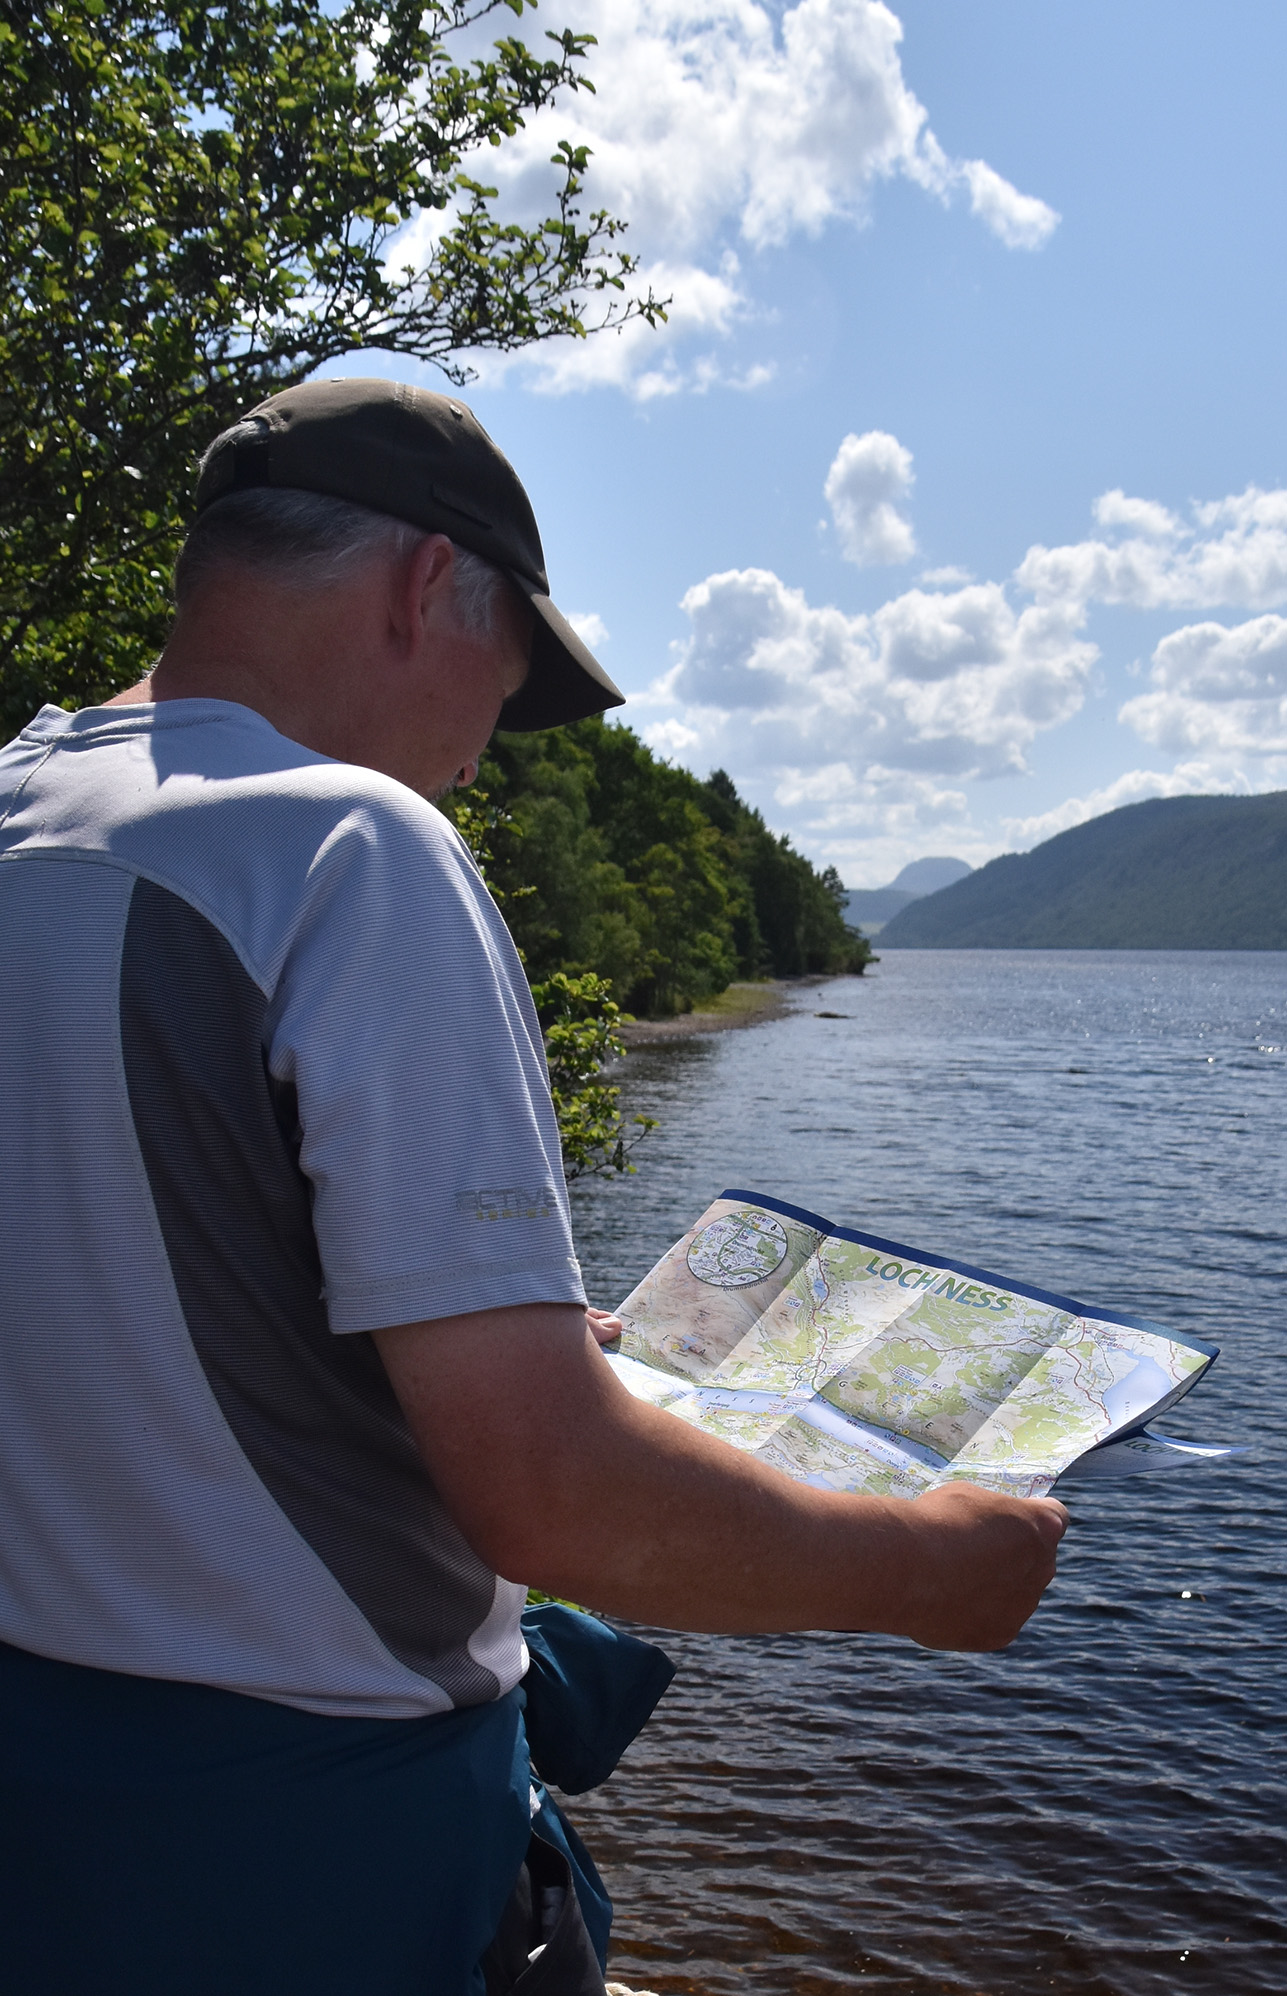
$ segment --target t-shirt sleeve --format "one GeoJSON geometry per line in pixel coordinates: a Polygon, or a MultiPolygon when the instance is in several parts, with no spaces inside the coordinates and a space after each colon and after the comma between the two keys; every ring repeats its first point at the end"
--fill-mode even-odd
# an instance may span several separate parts
{"type": "Polygon", "coordinates": [[[332,1331],[349,1332],[533,1302],[584,1302],[540,1031],[514,945],[462,842],[434,808],[410,799],[356,806],[330,835],[315,859],[270,1007],[268,1065],[277,1081],[294,1085],[300,1129],[300,1163],[313,1188],[313,1216],[332,1331]]]}

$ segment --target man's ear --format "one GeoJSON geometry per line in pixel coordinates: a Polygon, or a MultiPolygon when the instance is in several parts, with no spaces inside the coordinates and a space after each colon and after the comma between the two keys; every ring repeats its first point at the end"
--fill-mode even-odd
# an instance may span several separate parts
{"type": "Polygon", "coordinates": [[[390,621],[397,638],[412,652],[418,648],[427,630],[452,611],[454,600],[454,548],[448,537],[442,534],[430,534],[419,541],[409,555],[394,565],[390,580],[389,603],[390,621]]]}

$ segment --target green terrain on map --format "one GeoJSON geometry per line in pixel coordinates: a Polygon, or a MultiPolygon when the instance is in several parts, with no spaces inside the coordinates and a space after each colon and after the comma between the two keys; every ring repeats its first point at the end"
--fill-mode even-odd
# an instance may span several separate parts
{"type": "Polygon", "coordinates": [[[824,1221],[734,1193],[718,1199],[618,1308],[624,1327],[617,1364],[630,1389],[801,1479],[835,1489],[910,1496],[954,1477],[1021,1494],[1039,1494],[1089,1450],[1135,1427],[1185,1392],[1211,1363],[1211,1351],[1150,1327],[1093,1315],[858,1234],[830,1230],[824,1221]]]}

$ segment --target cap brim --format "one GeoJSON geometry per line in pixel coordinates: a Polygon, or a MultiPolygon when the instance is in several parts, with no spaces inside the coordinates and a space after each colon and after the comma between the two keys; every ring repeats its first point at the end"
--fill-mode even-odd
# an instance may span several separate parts
{"type": "Polygon", "coordinates": [[[497,726],[513,732],[528,732],[566,724],[624,704],[625,697],[550,599],[520,574],[511,571],[512,578],[536,614],[529,674],[522,687],[503,704],[497,726]]]}

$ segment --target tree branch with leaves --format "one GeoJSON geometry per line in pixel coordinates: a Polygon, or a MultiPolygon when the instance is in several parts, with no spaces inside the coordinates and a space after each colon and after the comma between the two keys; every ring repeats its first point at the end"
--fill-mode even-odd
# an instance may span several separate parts
{"type": "Polygon", "coordinates": [[[604,1069],[627,1052],[618,1028],[629,1019],[612,998],[612,983],[592,972],[573,977],[560,971],[531,988],[545,1034],[551,1092],[559,1127],[565,1172],[569,1181],[586,1174],[634,1173],[630,1153],[658,1123],[641,1113],[627,1119],[619,1109],[620,1088],[602,1078],[604,1069]]]}
{"type": "Polygon", "coordinates": [[[533,224],[506,217],[479,164],[562,92],[593,88],[583,64],[593,38],[566,30],[546,34],[543,52],[511,33],[469,56],[489,15],[522,15],[536,0],[352,0],[334,10],[301,0],[0,0],[0,699],[9,732],[47,698],[73,707],[102,699],[145,671],[167,628],[169,572],[186,524],[196,460],[215,435],[254,402],[361,348],[435,363],[452,382],[468,379],[470,351],[502,352],[665,315],[663,301],[631,289],[635,261],[617,245],[623,224],[601,209],[582,212],[588,153],[565,142],[556,153],[552,212],[533,224]],[[423,253],[407,260],[400,239],[414,217],[434,217],[423,253]]]}

